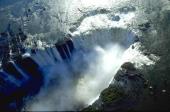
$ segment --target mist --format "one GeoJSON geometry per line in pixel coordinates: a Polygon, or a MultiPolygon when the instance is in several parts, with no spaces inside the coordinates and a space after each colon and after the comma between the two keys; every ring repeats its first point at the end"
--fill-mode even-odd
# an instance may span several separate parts
{"type": "Polygon", "coordinates": [[[69,0],[63,0],[62,2],[57,0],[49,1],[44,0],[41,2],[38,0],[37,1],[29,3],[28,6],[32,11],[29,21],[25,30],[33,37],[28,39],[30,43],[32,38],[36,42],[37,37],[42,38],[47,42],[54,43],[59,39],[64,37],[63,33],[71,32],[67,31],[74,26],[75,28],[72,33],[74,38],[73,42],[76,49],[70,60],[55,62],[55,64],[49,65],[47,57],[43,56],[39,52],[35,59],[36,62],[40,65],[43,71],[44,75],[45,83],[40,92],[34,97],[27,97],[23,110],[32,111],[64,111],[79,110],[87,106],[93,102],[99,95],[101,91],[108,87],[109,84],[112,80],[115,74],[120,67],[123,62],[122,57],[124,52],[133,42],[135,36],[134,33],[127,30],[125,26],[126,22],[130,24],[130,20],[134,17],[134,13],[119,15],[121,20],[117,21],[112,20],[111,16],[115,17],[113,13],[107,14],[97,13],[98,9],[109,9],[113,4],[108,2],[101,7],[102,2],[98,2],[99,4],[93,9],[89,8],[94,5],[96,1],[94,3],[89,1],[87,2],[78,2],[78,0],[72,2],[69,0]],[[37,5],[44,7],[37,10],[37,5]],[[82,12],[77,9],[84,10],[82,12]],[[84,16],[84,12],[88,14],[84,16]],[[37,62],[37,61],[41,60],[43,62],[37,62]],[[71,2],[73,4],[70,6],[71,2]],[[88,9],[87,11],[84,9],[88,9]],[[42,14],[39,12],[43,12],[42,14]],[[75,26],[72,24],[76,24],[75,26]],[[42,64],[47,63],[44,65],[42,64]]]}
{"type": "Polygon", "coordinates": [[[108,44],[107,46],[103,47],[97,45],[91,50],[86,51],[80,50],[74,53],[71,60],[67,60],[66,62],[61,62],[57,63],[53,66],[52,66],[47,70],[45,72],[45,84],[38,95],[30,100],[28,100],[24,108],[24,110],[33,111],[41,111],[39,110],[48,111],[56,111],[79,110],[93,102],[95,98],[99,95],[101,91],[107,87],[114,76],[114,75],[119,68],[122,62],[121,61],[121,57],[123,53],[124,49],[117,44],[108,44]]]}
{"type": "MultiPolygon", "coordinates": [[[[113,78],[117,71],[120,67],[123,62],[122,59],[124,53],[130,46],[130,45],[134,43],[135,37],[135,33],[123,28],[107,28],[107,25],[104,19],[98,19],[95,21],[93,21],[94,25],[92,27],[90,22],[84,26],[86,22],[86,18],[77,30],[77,31],[73,33],[73,42],[75,49],[70,59],[65,60],[57,62],[53,65],[46,64],[41,67],[44,73],[45,84],[38,95],[32,98],[26,98],[28,99],[23,110],[34,111],[71,111],[80,110],[94,102],[99,95],[100,95],[101,91],[108,87],[113,78]],[[106,28],[102,28],[99,28],[106,25],[106,28]],[[87,31],[89,33],[82,33],[87,31]]],[[[35,61],[42,57],[48,61],[48,58],[40,55],[38,58],[35,58],[35,61]]],[[[44,65],[40,63],[46,63],[46,61],[42,61],[44,62],[39,62],[39,65],[44,65]]],[[[95,16],[88,19],[95,20],[95,16]]]]}

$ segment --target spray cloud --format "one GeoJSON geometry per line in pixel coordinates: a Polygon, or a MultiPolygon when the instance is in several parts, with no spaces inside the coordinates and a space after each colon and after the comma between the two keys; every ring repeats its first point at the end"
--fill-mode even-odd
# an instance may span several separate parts
{"type": "Polygon", "coordinates": [[[109,44],[108,46],[102,47],[96,45],[92,50],[86,51],[81,50],[74,53],[74,54],[71,61],[63,62],[56,63],[55,66],[50,67],[50,68],[45,74],[45,85],[41,90],[41,92],[32,100],[28,101],[26,106],[26,110],[32,110],[30,111],[41,110],[51,110],[49,111],[56,110],[60,111],[65,110],[77,110],[81,108],[82,107],[86,106],[90,103],[99,95],[102,90],[108,86],[118,68],[120,67],[121,63],[121,57],[123,52],[123,48],[122,48],[117,44],[109,44]]]}

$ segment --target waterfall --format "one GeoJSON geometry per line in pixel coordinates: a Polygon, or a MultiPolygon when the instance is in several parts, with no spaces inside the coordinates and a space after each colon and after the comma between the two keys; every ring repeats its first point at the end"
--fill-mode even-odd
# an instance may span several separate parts
{"type": "Polygon", "coordinates": [[[31,110],[75,110],[79,108],[80,104],[84,105],[88,105],[95,98],[99,95],[102,90],[108,86],[114,75],[121,65],[122,63],[121,58],[125,50],[129,48],[131,44],[135,43],[136,35],[132,32],[122,28],[115,28],[110,31],[104,30],[97,31],[87,35],[80,35],[82,36],[75,35],[72,37],[68,38],[62,42],[57,42],[54,46],[50,48],[46,48],[43,50],[36,50],[36,52],[30,56],[35,62],[37,62],[43,72],[43,76],[45,80],[44,85],[40,92],[38,96],[35,97],[39,100],[33,101],[28,101],[27,106],[26,104],[26,109],[31,110]],[[65,107],[63,105],[65,101],[65,107]],[[44,108],[45,105],[48,108],[44,108]]]}
{"type": "MultiPolygon", "coordinates": [[[[35,19],[35,23],[33,22],[27,25],[28,29],[32,34],[32,38],[36,30],[37,35],[41,36],[41,32],[46,41],[50,37],[49,41],[52,41],[51,32],[56,32],[56,28],[66,33],[71,25],[69,24],[74,24],[73,20],[77,21],[77,28],[71,33],[72,37],[65,38],[61,37],[63,41],[55,41],[51,43],[57,42],[53,46],[42,49],[31,48],[22,56],[17,58],[14,62],[10,64],[10,69],[8,66],[3,69],[2,73],[10,76],[12,81],[17,84],[17,78],[21,76],[20,83],[19,87],[27,89],[25,90],[20,90],[16,88],[15,93],[23,91],[22,97],[27,97],[28,101],[25,102],[24,108],[27,110],[33,110],[31,111],[40,110],[56,110],[60,111],[73,110],[78,110],[88,105],[99,95],[101,91],[107,87],[117,71],[120,67],[123,62],[122,60],[122,56],[125,50],[129,48],[134,42],[136,37],[134,32],[128,30],[125,26],[126,21],[130,22],[130,20],[134,15],[133,13],[129,14],[120,15],[120,20],[114,21],[108,16],[114,16],[111,14],[107,16],[108,10],[106,14],[102,12],[95,7],[92,11],[87,11],[88,15],[78,14],[78,16],[83,15],[81,20],[76,20],[79,18],[74,18],[73,10],[70,10],[68,6],[61,5],[58,9],[54,7],[51,3],[58,3],[59,1],[56,2],[52,1],[53,2],[48,1],[48,12],[46,16],[53,19],[50,19],[46,22],[46,17],[41,17],[43,24],[39,25],[47,29],[42,29],[33,26],[40,22],[37,22],[39,13],[35,12],[35,14],[32,19],[35,19]],[[60,11],[62,8],[67,9],[67,14],[59,14],[60,18],[51,16],[56,14],[58,16],[54,10],[60,11]],[[49,26],[45,23],[56,23],[49,26]],[[31,95],[34,93],[38,93],[33,97],[31,95]],[[60,24],[60,19],[64,20],[60,24]],[[43,34],[45,30],[47,34],[43,34]],[[29,99],[30,95],[32,99],[29,99]],[[66,20],[69,18],[71,20],[66,20]]],[[[80,2],[74,6],[70,6],[76,10],[76,15],[78,12],[77,8],[80,2]]],[[[54,40],[60,40],[61,35],[57,33],[54,40]]],[[[88,1],[88,3],[86,7],[93,2],[88,1]]],[[[100,9],[105,8],[105,4],[104,6],[99,8],[100,9]]],[[[44,4],[47,2],[43,1],[42,3],[44,4]]],[[[28,5],[34,5],[33,3],[28,5]]]]}
{"type": "MultiPolygon", "coordinates": [[[[57,42],[53,47],[47,47],[43,49],[33,49],[28,51],[20,57],[17,57],[16,60],[8,62],[3,66],[3,70],[1,73],[6,75],[10,81],[16,85],[16,90],[14,89],[11,93],[17,93],[24,90],[18,88],[25,88],[24,93],[18,97],[28,96],[37,93],[39,94],[35,98],[39,99],[36,101],[27,101],[26,105],[26,109],[31,110],[41,110],[46,104],[47,108],[44,110],[76,110],[89,104],[99,95],[102,90],[108,86],[114,75],[122,64],[122,56],[125,50],[127,49],[135,42],[136,36],[133,32],[123,28],[112,28],[111,30],[103,29],[94,31],[86,34],[78,35],[76,33],[60,42],[57,42]],[[68,107],[63,107],[65,101],[68,107]],[[68,99],[64,99],[66,95],[68,99]]],[[[17,98],[17,96],[14,97],[17,98]]]]}

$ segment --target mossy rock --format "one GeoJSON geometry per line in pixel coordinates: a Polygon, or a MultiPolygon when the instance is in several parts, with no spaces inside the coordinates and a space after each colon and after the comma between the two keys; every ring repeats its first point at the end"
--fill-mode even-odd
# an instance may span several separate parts
{"type": "Polygon", "coordinates": [[[120,67],[122,68],[133,71],[137,70],[136,69],[132,63],[131,62],[127,62],[125,63],[120,67]]]}
{"type": "Polygon", "coordinates": [[[123,90],[120,89],[116,87],[112,86],[110,86],[110,87],[106,89],[102,92],[100,97],[103,102],[104,103],[108,104],[118,100],[124,97],[125,95],[123,91],[123,90]]]}

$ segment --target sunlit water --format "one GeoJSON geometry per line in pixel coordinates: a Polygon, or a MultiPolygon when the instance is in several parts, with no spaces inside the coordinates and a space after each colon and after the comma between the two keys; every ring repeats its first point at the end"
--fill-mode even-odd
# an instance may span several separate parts
{"type": "MultiPolygon", "coordinates": [[[[25,1],[16,2],[16,5],[9,4],[0,10],[1,14],[4,18],[1,18],[3,24],[0,28],[2,31],[7,23],[5,17],[8,18],[15,23],[14,28],[21,24],[22,26],[29,36],[28,42],[36,41],[40,41],[39,48],[43,48],[43,43],[48,46],[48,44],[53,44],[60,39],[64,37],[65,34],[70,33],[73,35],[73,42],[75,47],[75,51],[71,58],[71,61],[63,61],[58,53],[54,48],[55,56],[61,61],[55,62],[54,58],[48,55],[46,50],[38,50],[36,55],[30,55],[40,66],[44,72],[45,84],[40,93],[32,99],[27,101],[25,107],[26,110],[78,110],[92,103],[99,95],[101,91],[107,87],[122,63],[129,61],[140,63],[138,66],[142,66],[142,64],[154,64],[154,62],[150,60],[145,56],[143,56],[136,48],[141,44],[135,44],[135,49],[132,49],[131,46],[136,38],[140,33],[129,26],[135,23],[143,13],[142,11],[135,11],[143,8],[147,8],[149,6],[141,5],[143,0],[136,0],[133,4],[131,0],[72,0],[53,0],[35,0],[27,2],[25,1]],[[24,12],[29,8],[31,9],[29,16],[25,18],[24,12]],[[8,17],[4,16],[4,12],[9,10],[9,6],[13,11],[9,12],[8,17]],[[129,4],[134,5],[137,9],[130,9],[126,8],[129,4]],[[17,7],[19,7],[23,10],[17,12],[17,7]],[[23,7],[23,3],[27,3],[26,8],[23,7]],[[26,19],[21,22],[21,16],[26,19]],[[105,12],[101,12],[103,8],[105,12]],[[72,32],[69,28],[73,28],[72,32]],[[141,58],[139,60],[135,57],[141,58]],[[22,24],[23,23],[27,25],[22,24]]],[[[30,43],[28,47],[34,47],[30,43]]],[[[143,17],[143,21],[138,22],[142,22],[147,19],[143,17]]]]}

